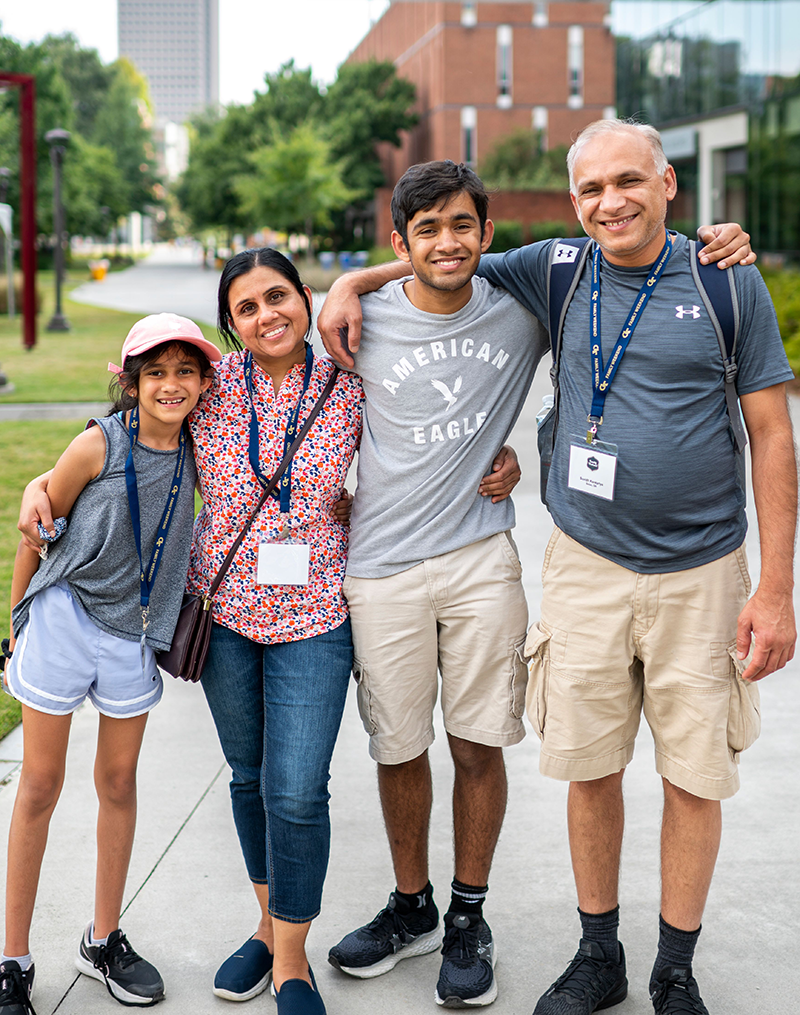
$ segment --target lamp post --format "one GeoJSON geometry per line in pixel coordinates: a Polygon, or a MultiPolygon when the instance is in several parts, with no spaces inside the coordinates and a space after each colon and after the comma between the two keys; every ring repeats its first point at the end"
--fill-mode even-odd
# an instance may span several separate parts
{"type": "Polygon", "coordinates": [[[64,211],[61,196],[61,171],[66,145],[70,138],[70,133],[63,129],[57,128],[46,132],[45,139],[49,145],[54,177],[53,216],[56,239],[55,256],[55,292],[56,300],[55,311],[45,329],[50,332],[62,332],[71,330],[69,323],[62,313],[61,300],[61,293],[64,264],[64,211]]]}

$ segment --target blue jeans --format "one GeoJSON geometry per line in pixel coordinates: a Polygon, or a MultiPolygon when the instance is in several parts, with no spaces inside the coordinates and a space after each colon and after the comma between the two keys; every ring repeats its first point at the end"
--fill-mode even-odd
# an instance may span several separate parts
{"type": "Polygon", "coordinates": [[[349,618],[337,629],[297,642],[263,645],[220,625],[213,624],[209,652],[201,680],[227,762],[233,771],[230,788],[234,818],[249,877],[256,884],[269,884],[269,913],[283,921],[303,923],[318,915],[329,856],[330,832],[328,783],[330,762],[342,715],[352,664],[352,644],[349,618]]]}

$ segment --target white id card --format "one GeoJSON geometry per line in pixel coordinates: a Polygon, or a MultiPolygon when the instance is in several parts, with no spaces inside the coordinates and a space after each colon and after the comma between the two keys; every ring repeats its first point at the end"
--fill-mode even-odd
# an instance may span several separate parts
{"type": "Polygon", "coordinates": [[[568,482],[569,488],[608,500],[613,500],[617,458],[615,446],[595,441],[592,445],[579,438],[574,438],[570,447],[568,482]]]}
{"type": "Polygon", "coordinates": [[[309,578],[310,544],[299,543],[274,542],[259,544],[256,584],[277,585],[307,585],[309,578]]]}

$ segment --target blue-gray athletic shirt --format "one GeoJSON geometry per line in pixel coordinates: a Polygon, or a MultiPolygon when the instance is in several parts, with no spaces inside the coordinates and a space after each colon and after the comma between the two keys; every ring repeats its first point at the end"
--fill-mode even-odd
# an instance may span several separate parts
{"type": "MultiPolygon", "coordinates": [[[[687,238],[677,235],[670,260],[638,324],[607,396],[599,439],[619,445],[613,502],[567,487],[571,435],[585,435],[592,394],[589,333],[591,266],[587,263],[565,318],[559,374],[560,408],[557,436],[548,485],[548,505],[556,525],[587,548],[629,569],[642,573],[663,573],[687,569],[714,561],[742,544],[746,530],[743,464],[734,449],[725,401],[722,357],[718,340],[691,273],[687,238]]],[[[789,380],[793,375],[785,357],[772,302],[756,267],[737,267],[734,272],[741,319],[736,358],[739,368],[736,386],[740,396],[789,380]]],[[[547,263],[552,240],[481,259],[480,274],[509,291],[542,320],[547,320],[547,263]]],[[[648,266],[633,268],[614,266],[603,260],[601,270],[601,315],[603,359],[606,363],[648,271],[648,266]]]]}

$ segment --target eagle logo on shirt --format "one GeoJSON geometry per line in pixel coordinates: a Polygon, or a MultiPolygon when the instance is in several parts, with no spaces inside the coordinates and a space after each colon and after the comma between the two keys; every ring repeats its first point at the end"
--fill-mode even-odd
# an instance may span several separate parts
{"type": "Polygon", "coordinates": [[[432,380],[431,383],[447,402],[447,406],[448,410],[452,409],[458,400],[457,396],[462,386],[462,378],[460,375],[455,381],[452,392],[450,390],[447,384],[439,380],[432,380]]]}

